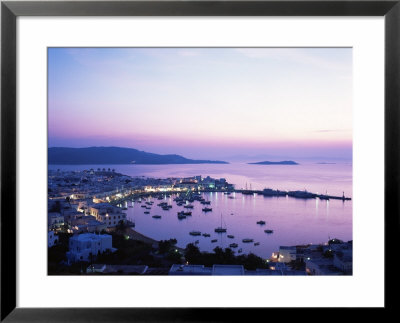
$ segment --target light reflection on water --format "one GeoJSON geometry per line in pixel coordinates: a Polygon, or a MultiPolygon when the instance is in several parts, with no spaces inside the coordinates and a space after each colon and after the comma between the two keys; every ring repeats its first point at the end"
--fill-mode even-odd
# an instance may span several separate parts
{"type": "Polygon", "coordinates": [[[307,199],[309,200],[284,197],[265,197],[258,195],[251,196],[235,193],[235,199],[230,199],[224,193],[204,193],[203,197],[211,201],[212,212],[203,213],[201,209],[205,206],[197,201],[193,202],[192,216],[178,221],[177,212],[185,209],[181,206],[177,206],[173,199],[173,195],[165,200],[174,207],[166,212],[156,205],[162,201],[153,198],[154,203],[149,214],[144,214],[145,209],[141,207],[143,203],[133,203],[133,208],[128,208],[127,212],[128,218],[136,223],[135,229],[143,234],[158,240],[177,238],[179,247],[184,247],[188,244],[199,240],[198,247],[203,251],[211,251],[217,246],[224,248],[229,247],[230,243],[236,242],[245,254],[251,252],[264,258],[269,258],[273,252],[278,250],[280,245],[290,245],[311,243],[315,244],[326,242],[329,237],[335,237],[346,241],[352,239],[352,201],[307,199]],[[214,232],[215,228],[221,225],[221,214],[222,216],[222,223],[227,229],[227,233],[219,234],[214,232]],[[195,236],[188,235],[190,231],[198,231],[211,234],[211,237],[195,236]],[[256,242],[260,242],[260,246],[254,246],[254,243],[242,243],[244,238],[251,238],[256,242]],[[264,233],[265,228],[275,230],[272,234],[264,233]],[[255,224],[260,220],[266,221],[266,225],[255,224]],[[161,215],[162,219],[154,219],[151,215],[161,215]],[[226,235],[234,235],[235,239],[229,239],[226,235]],[[218,243],[211,243],[211,239],[218,239],[218,243]]]}

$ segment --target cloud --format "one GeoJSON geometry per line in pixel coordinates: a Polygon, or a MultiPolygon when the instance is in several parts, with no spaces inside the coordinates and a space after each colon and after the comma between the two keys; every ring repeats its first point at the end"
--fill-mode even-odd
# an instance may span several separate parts
{"type": "Polygon", "coordinates": [[[241,54],[249,58],[258,59],[267,59],[279,61],[289,61],[298,64],[313,66],[317,68],[333,70],[347,71],[351,71],[351,55],[346,57],[343,54],[352,49],[348,48],[237,48],[236,51],[241,54]]]}

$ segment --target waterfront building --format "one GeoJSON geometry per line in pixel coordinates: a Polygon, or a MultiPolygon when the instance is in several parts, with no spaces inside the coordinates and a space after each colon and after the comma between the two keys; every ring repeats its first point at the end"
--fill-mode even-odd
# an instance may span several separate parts
{"type": "Polygon", "coordinates": [[[336,268],[335,268],[333,264],[333,260],[330,258],[306,258],[305,261],[307,274],[312,275],[342,275],[343,273],[336,268]]]}
{"type": "Polygon", "coordinates": [[[342,250],[344,251],[339,251],[334,254],[333,263],[334,266],[341,271],[348,275],[352,275],[352,251],[350,250],[342,250]]]}
{"type": "Polygon", "coordinates": [[[122,213],[121,209],[108,203],[99,203],[92,205],[89,209],[90,215],[95,216],[96,220],[106,224],[108,228],[117,226],[121,223],[127,224],[126,213],[122,213]]]}
{"type": "Polygon", "coordinates": [[[83,217],[85,215],[82,213],[77,211],[77,210],[70,208],[68,209],[66,209],[62,210],[62,214],[64,219],[64,223],[71,224],[71,220],[72,221],[79,218],[83,217]]]}
{"type": "Polygon", "coordinates": [[[81,261],[90,261],[94,259],[98,255],[107,251],[113,252],[117,249],[112,248],[112,236],[105,234],[84,233],[72,236],[69,241],[69,250],[66,254],[69,263],[81,261]]]}
{"type": "Polygon", "coordinates": [[[296,259],[297,250],[296,246],[280,246],[279,251],[279,262],[289,263],[289,262],[297,260],[296,259]]]}
{"type": "Polygon", "coordinates": [[[107,224],[96,220],[97,219],[93,216],[81,216],[70,221],[69,223],[70,227],[73,232],[73,233],[90,232],[102,232],[102,231],[107,229],[107,224]]]}

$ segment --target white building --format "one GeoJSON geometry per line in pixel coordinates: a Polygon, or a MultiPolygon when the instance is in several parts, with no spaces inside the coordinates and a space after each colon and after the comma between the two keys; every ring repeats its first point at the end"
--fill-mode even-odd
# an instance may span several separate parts
{"type": "Polygon", "coordinates": [[[102,235],[91,233],[85,233],[83,234],[75,235],[69,239],[69,250],[66,255],[69,263],[73,262],[82,261],[89,261],[93,260],[96,256],[107,251],[113,252],[117,249],[112,248],[112,236],[106,234],[102,235]]]}
{"type": "Polygon", "coordinates": [[[58,243],[58,236],[55,235],[54,231],[49,231],[48,234],[48,246],[49,248],[53,246],[57,243],[58,243]]]}
{"type": "Polygon", "coordinates": [[[293,261],[297,260],[296,259],[297,248],[294,246],[280,246],[279,251],[279,262],[282,262],[287,263],[293,261]]]}
{"type": "Polygon", "coordinates": [[[307,258],[306,260],[305,258],[306,269],[306,273],[310,275],[338,275],[342,274],[333,266],[333,263],[332,259],[328,258],[314,258],[316,259],[307,258]]]}
{"type": "Polygon", "coordinates": [[[121,212],[121,209],[112,205],[108,203],[98,203],[90,207],[90,215],[95,216],[97,221],[104,223],[109,227],[113,227],[117,226],[120,222],[125,223],[127,222],[126,218],[126,214],[121,212]]]}
{"type": "Polygon", "coordinates": [[[64,225],[64,218],[60,213],[56,212],[49,212],[48,215],[48,226],[49,230],[54,229],[58,229],[64,225]]]}
{"type": "Polygon", "coordinates": [[[333,265],[340,270],[346,274],[352,274],[352,250],[344,250],[346,251],[341,251],[334,254],[333,265]]]}

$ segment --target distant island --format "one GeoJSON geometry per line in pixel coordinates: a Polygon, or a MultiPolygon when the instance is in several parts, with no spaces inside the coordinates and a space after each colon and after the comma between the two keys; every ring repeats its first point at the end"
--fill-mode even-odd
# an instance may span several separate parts
{"type": "Polygon", "coordinates": [[[78,148],[56,147],[48,148],[48,164],[58,165],[101,164],[228,164],[228,162],[223,161],[201,160],[196,160],[190,159],[174,154],[163,155],[146,152],[131,148],[111,147],[96,147],[78,148]]]}
{"type": "Polygon", "coordinates": [[[264,161],[260,162],[249,163],[247,164],[262,165],[297,165],[299,164],[293,161],[281,161],[275,162],[267,161],[264,161]]]}

